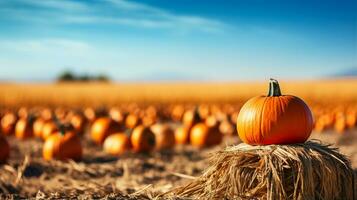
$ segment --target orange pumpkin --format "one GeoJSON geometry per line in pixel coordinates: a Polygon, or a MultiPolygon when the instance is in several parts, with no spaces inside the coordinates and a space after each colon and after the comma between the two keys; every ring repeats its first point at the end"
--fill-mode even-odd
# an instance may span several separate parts
{"type": "Polygon", "coordinates": [[[166,124],[156,124],[150,127],[155,136],[156,149],[159,150],[170,149],[174,147],[175,143],[175,138],[174,131],[166,124]]]}
{"type": "Polygon", "coordinates": [[[195,110],[189,110],[184,113],[183,118],[183,125],[188,127],[192,127],[193,125],[202,121],[197,108],[193,109],[195,110]]]}
{"type": "Polygon", "coordinates": [[[71,116],[69,120],[71,124],[74,128],[75,130],[78,134],[82,134],[84,133],[85,125],[85,119],[82,115],[78,114],[73,114],[75,115],[71,116]]]}
{"type": "Polygon", "coordinates": [[[30,138],[34,136],[33,129],[33,121],[36,119],[32,116],[30,116],[28,117],[19,119],[16,124],[15,129],[15,136],[19,139],[25,139],[30,138]]]}
{"type": "Polygon", "coordinates": [[[82,148],[80,140],[77,134],[73,131],[65,131],[61,130],[63,131],[58,132],[55,134],[50,135],[46,140],[43,147],[43,158],[46,160],[50,160],[54,159],[61,160],[66,160],[70,159],[75,160],[80,160],[82,157],[82,148]]]}
{"type": "Polygon", "coordinates": [[[355,112],[348,112],[346,115],[346,123],[349,128],[353,128],[356,124],[357,120],[357,116],[355,112]]]}
{"type": "Polygon", "coordinates": [[[181,121],[183,115],[185,110],[183,106],[181,105],[175,105],[172,109],[171,114],[171,118],[175,121],[181,121]]]}
{"type": "Polygon", "coordinates": [[[235,132],[235,126],[233,126],[228,120],[224,120],[220,123],[219,128],[219,129],[222,134],[231,136],[232,135],[236,135],[234,134],[235,132]]]}
{"type": "Polygon", "coordinates": [[[177,128],[176,129],[174,133],[175,139],[176,144],[188,144],[189,142],[190,136],[189,138],[190,134],[190,130],[192,130],[188,127],[184,126],[180,126],[177,128]]]}
{"type": "Polygon", "coordinates": [[[198,123],[192,127],[190,135],[190,141],[192,145],[201,148],[215,145],[219,144],[222,140],[223,136],[219,131],[217,127],[218,126],[210,126],[204,123],[198,123]]]}
{"type": "Polygon", "coordinates": [[[42,128],[42,134],[41,136],[43,140],[45,140],[50,136],[53,134],[57,133],[59,130],[55,122],[51,121],[49,121],[45,123],[42,128]]]}
{"type": "Polygon", "coordinates": [[[35,137],[41,138],[42,136],[42,131],[43,127],[46,122],[45,120],[41,118],[37,118],[33,124],[33,133],[35,137]]]}
{"type": "Polygon", "coordinates": [[[345,117],[340,117],[336,119],[334,126],[335,131],[339,133],[343,133],[346,130],[347,126],[346,122],[345,117]]]}
{"type": "Polygon", "coordinates": [[[124,114],[119,110],[121,109],[115,108],[111,108],[109,111],[109,115],[114,121],[119,122],[119,123],[124,121],[124,114]]]}
{"type": "Polygon", "coordinates": [[[103,147],[104,151],[109,154],[114,155],[121,155],[129,151],[130,151],[131,147],[130,137],[125,133],[116,133],[107,137],[104,142],[103,147]]]}
{"type": "Polygon", "coordinates": [[[94,122],[91,127],[91,137],[94,142],[98,144],[103,144],[103,143],[106,138],[107,137],[112,134],[123,131],[123,127],[120,126],[120,124],[112,120],[111,118],[107,117],[101,117],[94,121],[94,122]]]}
{"type": "Polygon", "coordinates": [[[14,133],[14,129],[16,124],[17,118],[17,116],[13,113],[11,112],[7,112],[1,119],[1,130],[4,135],[10,135],[14,133]]]}
{"type": "Polygon", "coordinates": [[[9,157],[10,153],[10,148],[9,144],[6,139],[6,138],[1,135],[0,136],[0,163],[2,163],[6,162],[9,157]]]}
{"type": "Polygon", "coordinates": [[[140,122],[140,118],[136,115],[132,114],[130,114],[126,117],[125,121],[125,124],[127,128],[132,129],[137,126],[140,122]]]}
{"type": "Polygon", "coordinates": [[[281,95],[280,87],[277,81],[271,78],[269,92],[267,96],[261,96],[255,97],[246,102],[241,109],[237,121],[237,128],[239,136],[244,143],[255,145],[281,144],[300,143],[305,142],[310,136],[313,126],[313,119],[312,114],[308,106],[304,102],[304,101],[297,97],[289,95],[281,95]]]}
{"type": "Polygon", "coordinates": [[[133,149],[134,152],[147,152],[153,150],[155,147],[155,136],[149,128],[142,125],[140,125],[135,128],[134,129],[131,135],[131,142],[133,149]]]}

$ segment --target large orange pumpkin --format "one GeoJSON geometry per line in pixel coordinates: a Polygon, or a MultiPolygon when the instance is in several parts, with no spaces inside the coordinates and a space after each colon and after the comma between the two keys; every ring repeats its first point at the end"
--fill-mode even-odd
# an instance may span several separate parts
{"type": "Polygon", "coordinates": [[[46,160],[50,160],[54,159],[63,160],[71,159],[76,160],[80,160],[82,157],[82,148],[80,140],[78,136],[75,131],[66,131],[62,130],[54,134],[50,135],[46,140],[43,147],[43,158],[46,160]]]}
{"type": "Polygon", "coordinates": [[[1,135],[0,136],[0,163],[4,163],[8,159],[10,152],[10,147],[6,139],[6,138],[1,135]]]}
{"type": "Polygon", "coordinates": [[[269,92],[267,96],[261,96],[255,97],[247,101],[240,110],[237,120],[237,128],[239,136],[244,143],[256,145],[281,144],[301,143],[306,141],[310,136],[313,126],[313,119],[312,114],[308,106],[300,98],[290,95],[282,95],[279,86],[278,81],[271,79],[270,82],[269,92]]]}

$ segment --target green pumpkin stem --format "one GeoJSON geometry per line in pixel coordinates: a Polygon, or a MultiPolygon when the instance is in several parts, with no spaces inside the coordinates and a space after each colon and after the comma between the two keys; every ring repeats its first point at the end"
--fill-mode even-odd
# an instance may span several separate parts
{"type": "Polygon", "coordinates": [[[269,90],[268,95],[269,97],[280,96],[282,95],[281,92],[279,84],[277,80],[270,78],[269,85],[269,90]]]}

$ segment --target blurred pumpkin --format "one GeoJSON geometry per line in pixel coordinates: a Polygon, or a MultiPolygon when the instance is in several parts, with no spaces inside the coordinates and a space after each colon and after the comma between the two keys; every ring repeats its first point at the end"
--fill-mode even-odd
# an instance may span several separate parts
{"type": "Polygon", "coordinates": [[[138,125],[139,125],[140,121],[140,119],[137,115],[133,114],[128,114],[125,120],[125,124],[127,128],[132,129],[138,125]]]}
{"type": "Polygon", "coordinates": [[[255,97],[247,101],[240,110],[237,121],[237,128],[239,136],[244,143],[255,145],[281,144],[300,143],[305,142],[310,136],[313,126],[313,119],[312,114],[308,106],[304,102],[304,101],[297,97],[289,95],[281,95],[281,93],[278,81],[270,78],[270,86],[268,95],[255,97]]]}
{"type": "Polygon", "coordinates": [[[15,125],[16,125],[17,117],[13,112],[9,112],[5,114],[4,115],[1,119],[1,132],[5,135],[10,135],[14,133],[15,125]]]}
{"type": "Polygon", "coordinates": [[[16,138],[21,139],[25,139],[30,138],[34,136],[33,129],[33,124],[35,119],[36,118],[32,115],[29,116],[25,118],[22,118],[17,121],[15,128],[15,134],[16,138]]]}
{"type": "Polygon", "coordinates": [[[9,157],[10,153],[10,148],[9,144],[4,136],[0,135],[0,163],[5,163],[9,157]]]}
{"type": "Polygon", "coordinates": [[[346,123],[349,128],[351,128],[355,127],[357,119],[356,112],[350,111],[352,112],[348,112],[346,115],[346,123]]]}
{"type": "Polygon", "coordinates": [[[155,148],[158,150],[170,149],[174,147],[175,143],[175,135],[173,130],[166,124],[156,124],[150,127],[155,136],[155,148]]]}
{"type": "Polygon", "coordinates": [[[176,144],[188,144],[190,140],[189,141],[190,137],[190,130],[192,130],[188,127],[184,126],[180,126],[176,128],[174,133],[175,139],[176,144]]]}
{"type": "Polygon", "coordinates": [[[76,161],[81,159],[82,157],[82,148],[80,140],[77,134],[72,130],[62,130],[58,132],[49,136],[45,141],[44,145],[43,146],[43,158],[46,160],[51,160],[55,159],[60,160],[66,160],[71,159],[76,161]]]}
{"type": "Polygon", "coordinates": [[[339,133],[343,133],[346,129],[347,128],[346,121],[345,117],[341,116],[342,117],[337,118],[335,122],[334,127],[335,131],[339,133]]]}
{"type": "Polygon", "coordinates": [[[46,122],[45,120],[41,118],[38,118],[34,121],[33,126],[33,133],[35,137],[42,138],[42,131],[43,127],[46,122]]]}
{"type": "Polygon", "coordinates": [[[42,128],[42,132],[41,136],[43,140],[45,140],[50,136],[53,134],[57,133],[59,130],[56,123],[53,121],[49,121],[45,123],[44,124],[42,128]]]}
{"type": "Polygon", "coordinates": [[[220,124],[219,126],[219,130],[222,134],[231,136],[233,135],[237,135],[233,133],[235,133],[235,126],[227,120],[223,120],[220,124]]]}
{"type": "Polygon", "coordinates": [[[131,148],[130,133],[124,132],[126,133],[116,133],[109,136],[105,139],[103,146],[104,151],[109,154],[114,155],[121,155],[129,151],[130,151],[131,148]]]}
{"type": "Polygon", "coordinates": [[[201,148],[216,145],[221,143],[223,136],[218,130],[219,129],[215,126],[211,126],[211,127],[205,123],[198,123],[192,127],[190,134],[190,141],[192,145],[201,148]]]}
{"type": "Polygon", "coordinates": [[[189,110],[184,113],[183,118],[183,125],[187,127],[191,127],[195,124],[201,122],[202,120],[200,116],[197,108],[193,109],[195,110],[189,110]]]}
{"type": "Polygon", "coordinates": [[[75,132],[79,134],[83,134],[84,133],[85,125],[85,119],[82,115],[78,114],[74,114],[74,115],[70,117],[69,121],[74,128],[75,132]]]}
{"type": "Polygon", "coordinates": [[[119,110],[121,109],[115,108],[111,108],[109,111],[109,116],[115,121],[119,123],[123,122],[124,120],[124,114],[119,110]]]}
{"type": "Polygon", "coordinates": [[[134,128],[130,138],[134,153],[135,152],[147,152],[153,150],[155,147],[155,136],[154,134],[149,128],[142,125],[140,125],[135,128],[134,128]]]}
{"type": "Polygon", "coordinates": [[[183,106],[181,105],[175,105],[172,109],[171,113],[171,117],[173,120],[174,121],[181,121],[183,115],[185,110],[183,106]]]}
{"type": "Polygon", "coordinates": [[[108,117],[101,117],[94,121],[94,122],[91,127],[90,134],[91,132],[91,137],[94,142],[98,144],[103,144],[103,143],[106,138],[107,137],[112,134],[123,131],[124,129],[121,125],[110,118],[108,117]]]}

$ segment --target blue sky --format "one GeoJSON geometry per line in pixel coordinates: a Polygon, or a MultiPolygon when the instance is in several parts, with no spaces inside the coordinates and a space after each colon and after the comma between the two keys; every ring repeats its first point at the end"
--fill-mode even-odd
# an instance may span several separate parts
{"type": "Polygon", "coordinates": [[[60,72],[69,69],[77,73],[86,73],[90,74],[103,73],[118,81],[155,80],[210,80],[221,81],[244,80],[265,80],[271,77],[283,79],[306,79],[323,77],[357,68],[357,1],[301,0],[249,0],[244,1],[198,0],[81,0],[0,0],[0,80],[31,81],[48,81],[54,79],[60,72]]]}

